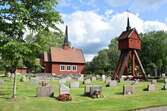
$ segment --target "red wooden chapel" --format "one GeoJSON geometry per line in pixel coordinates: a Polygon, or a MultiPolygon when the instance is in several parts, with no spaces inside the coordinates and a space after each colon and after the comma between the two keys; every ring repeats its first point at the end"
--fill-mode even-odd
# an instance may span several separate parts
{"type": "Polygon", "coordinates": [[[138,34],[136,29],[130,27],[129,16],[127,19],[127,24],[126,31],[122,32],[118,39],[118,47],[121,52],[118,63],[116,67],[115,71],[113,75],[113,79],[120,80],[120,79],[123,74],[128,75],[132,75],[133,80],[134,79],[137,78],[141,78],[146,79],[145,71],[139,58],[138,53],[141,48],[141,40],[138,34]],[[140,76],[139,69],[141,69],[142,74],[140,76]]]}
{"type": "Polygon", "coordinates": [[[46,73],[52,73],[53,75],[66,74],[83,74],[84,72],[85,62],[84,55],[81,49],[76,48],[72,47],[71,46],[70,42],[68,40],[68,27],[66,26],[65,34],[64,43],[62,47],[62,48],[51,47],[49,53],[45,52],[42,60],[44,69],[45,74],[46,73]]]}

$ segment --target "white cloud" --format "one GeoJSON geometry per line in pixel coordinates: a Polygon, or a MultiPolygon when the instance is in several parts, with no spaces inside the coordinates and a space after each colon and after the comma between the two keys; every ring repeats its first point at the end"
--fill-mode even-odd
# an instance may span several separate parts
{"type": "Polygon", "coordinates": [[[167,31],[167,25],[164,23],[157,21],[145,21],[140,18],[139,15],[134,14],[127,12],[120,13],[114,14],[112,12],[107,15],[101,15],[93,11],[77,11],[67,15],[63,15],[63,17],[66,25],[67,24],[69,27],[69,38],[72,43],[74,47],[82,48],[84,51],[86,59],[86,61],[90,61],[97,53],[99,50],[107,46],[111,40],[113,38],[120,35],[122,31],[124,31],[126,28],[126,21],[128,15],[130,19],[130,24],[132,28],[135,27],[139,33],[143,32],[163,30],[167,31]]]}

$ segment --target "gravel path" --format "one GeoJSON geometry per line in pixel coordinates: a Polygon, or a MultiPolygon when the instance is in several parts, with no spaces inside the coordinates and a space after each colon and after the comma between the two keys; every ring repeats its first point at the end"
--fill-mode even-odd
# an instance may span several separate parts
{"type": "Polygon", "coordinates": [[[162,106],[164,107],[158,107],[145,109],[137,110],[135,111],[167,111],[167,106],[162,106]]]}

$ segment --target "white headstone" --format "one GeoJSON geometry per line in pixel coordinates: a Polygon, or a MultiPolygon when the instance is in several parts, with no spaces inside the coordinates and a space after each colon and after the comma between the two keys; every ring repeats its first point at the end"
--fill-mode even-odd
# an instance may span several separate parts
{"type": "Polygon", "coordinates": [[[105,81],[106,77],[105,75],[102,75],[102,80],[105,81]]]}
{"type": "Polygon", "coordinates": [[[70,84],[70,88],[79,88],[80,86],[80,82],[78,81],[71,81],[70,84]]]}
{"type": "Polygon", "coordinates": [[[93,75],[91,78],[92,81],[95,81],[96,79],[95,75],[94,77],[93,75]]]}
{"type": "Polygon", "coordinates": [[[60,84],[59,89],[59,95],[68,94],[70,94],[70,88],[68,87],[64,84],[60,84]]]}
{"type": "Polygon", "coordinates": [[[165,73],[163,73],[162,76],[164,79],[166,77],[165,73]]]}
{"type": "Polygon", "coordinates": [[[85,81],[84,79],[84,84],[91,84],[91,80],[90,79],[86,79],[85,81]]]}
{"type": "Polygon", "coordinates": [[[149,84],[147,88],[149,92],[150,91],[151,92],[156,90],[155,84],[149,84]]]}
{"type": "Polygon", "coordinates": [[[111,87],[113,87],[117,86],[117,81],[115,80],[111,80],[109,83],[110,88],[111,87]]]}

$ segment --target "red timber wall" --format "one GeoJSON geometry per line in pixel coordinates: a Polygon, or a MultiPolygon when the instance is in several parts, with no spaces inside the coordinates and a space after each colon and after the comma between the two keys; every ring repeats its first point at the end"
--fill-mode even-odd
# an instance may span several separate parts
{"type": "Polygon", "coordinates": [[[79,64],[73,63],[75,64],[69,63],[71,64],[59,63],[52,63],[52,68],[51,66],[52,70],[51,73],[53,73],[57,75],[58,74],[83,74],[84,73],[85,65],[86,64],[83,64],[79,63],[81,64],[77,63],[79,64]],[[60,65],[76,65],[77,66],[77,70],[75,71],[72,70],[68,71],[67,70],[61,71],[60,69],[60,65]]]}
{"type": "Polygon", "coordinates": [[[44,72],[47,73],[51,73],[51,63],[47,62],[45,63],[44,64],[44,72]]]}
{"type": "Polygon", "coordinates": [[[130,37],[125,39],[119,40],[119,44],[118,45],[119,49],[141,49],[141,41],[138,36],[137,33],[133,32],[130,36],[130,37]]]}

